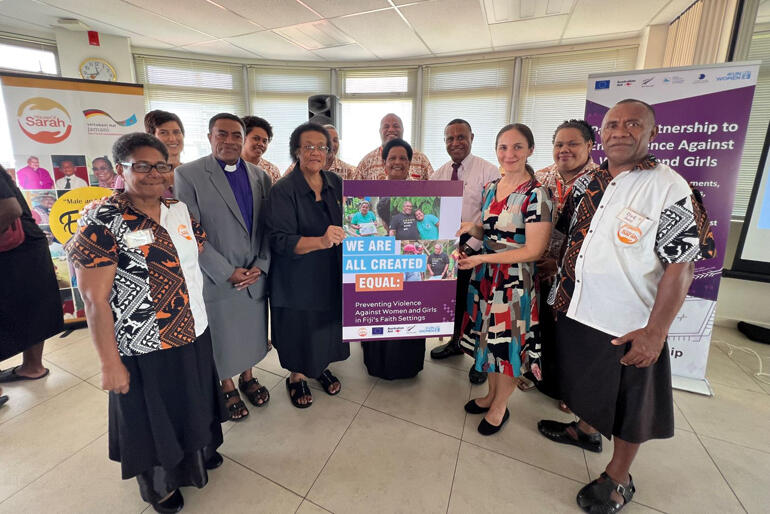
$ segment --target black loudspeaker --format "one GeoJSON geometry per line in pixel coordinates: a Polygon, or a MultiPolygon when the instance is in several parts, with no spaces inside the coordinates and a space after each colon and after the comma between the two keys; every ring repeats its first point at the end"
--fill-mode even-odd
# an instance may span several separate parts
{"type": "Polygon", "coordinates": [[[333,95],[313,95],[308,98],[308,117],[309,121],[323,125],[326,124],[332,124],[339,130],[340,111],[339,113],[340,106],[338,98],[333,95]]]}

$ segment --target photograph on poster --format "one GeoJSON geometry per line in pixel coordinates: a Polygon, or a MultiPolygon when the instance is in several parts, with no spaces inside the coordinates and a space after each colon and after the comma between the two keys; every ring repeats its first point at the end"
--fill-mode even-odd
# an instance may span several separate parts
{"type": "Polygon", "coordinates": [[[108,154],[94,156],[89,159],[91,173],[89,175],[91,186],[97,186],[111,189],[115,188],[118,176],[114,166],[108,154]]]}
{"type": "Polygon", "coordinates": [[[75,314],[76,310],[75,309],[74,294],[72,289],[69,287],[59,291],[61,299],[63,312],[64,317],[65,321],[70,320],[70,321],[76,318],[75,314]]]}
{"type": "Polygon", "coordinates": [[[50,211],[57,198],[56,192],[52,190],[33,190],[24,192],[25,198],[30,208],[31,214],[33,218],[38,225],[48,225],[50,211]]]}
{"type": "Polygon", "coordinates": [[[72,287],[71,278],[69,265],[66,256],[55,257],[52,255],[53,263],[57,281],[60,289],[72,287]]]}
{"type": "Polygon", "coordinates": [[[39,154],[41,155],[16,156],[16,163],[17,169],[15,173],[16,177],[16,182],[20,189],[25,190],[39,190],[50,189],[54,187],[54,183],[51,172],[49,170],[50,166],[47,161],[49,159],[47,155],[39,154]]]}
{"type": "Polygon", "coordinates": [[[401,253],[404,255],[426,255],[426,265],[424,270],[420,271],[411,271],[405,272],[405,282],[435,280],[456,280],[456,261],[451,257],[457,248],[456,241],[452,240],[431,240],[411,241],[403,240],[401,243],[401,253]]]}
{"type": "Polygon", "coordinates": [[[51,159],[53,166],[56,189],[65,191],[82,187],[87,187],[89,184],[88,170],[85,155],[51,155],[51,159]]]}

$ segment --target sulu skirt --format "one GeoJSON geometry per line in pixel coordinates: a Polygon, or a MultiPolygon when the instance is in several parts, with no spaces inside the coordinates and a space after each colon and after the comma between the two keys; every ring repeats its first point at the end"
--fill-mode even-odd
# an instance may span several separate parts
{"type": "Polygon", "coordinates": [[[137,477],[142,498],[148,502],[156,502],[179,487],[187,486],[204,487],[209,479],[204,464],[224,441],[220,424],[228,418],[213,358],[210,334],[208,328],[195,342],[179,347],[136,356],[122,356],[121,360],[130,373],[130,388],[127,394],[109,393],[109,458],[120,463],[123,479],[137,477]]]}

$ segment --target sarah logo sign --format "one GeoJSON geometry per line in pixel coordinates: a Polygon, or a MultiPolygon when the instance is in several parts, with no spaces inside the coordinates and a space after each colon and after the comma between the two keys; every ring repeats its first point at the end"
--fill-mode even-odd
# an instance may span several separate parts
{"type": "Polygon", "coordinates": [[[37,142],[47,144],[54,144],[62,142],[71,134],[72,124],[70,115],[66,109],[56,101],[43,97],[34,97],[23,102],[18,108],[17,115],[19,125],[24,135],[37,142]]]}

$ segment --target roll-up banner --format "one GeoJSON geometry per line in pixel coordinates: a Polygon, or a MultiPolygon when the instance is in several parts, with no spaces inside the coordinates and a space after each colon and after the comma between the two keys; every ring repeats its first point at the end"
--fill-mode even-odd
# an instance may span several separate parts
{"type": "MultiPolygon", "coordinates": [[[[643,100],[654,107],[659,131],[658,135],[650,145],[650,152],[682,175],[692,186],[700,191],[710,220],[716,243],[717,257],[696,264],[695,277],[683,306],[672,325],[668,338],[674,387],[710,395],[712,390],[705,376],[720,281],[738,175],[759,66],[758,62],[738,62],[724,64],[589,75],[585,119],[598,132],[604,115],[618,101],[629,98],[643,100]]],[[[600,142],[594,150],[593,157],[598,162],[606,159],[600,142]]]]}
{"type": "Polygon", "coordinates": [[[114,141],[123,134],[143,130],[140,120],[144,111],[143,89],[141,85],[16,74],[0,74],[0,85],[14,156],[15,170],[12,174],[23,193],[39,226],[46,233],[60,291],[65,321],[69,323],[85,320],[84,305],[78,289],[74,271],[67,261],[63,246],[75,230],[79,210],[89,201],[106,196],[114,186],[116,177],[111,151],[114,141]]]}
{"type": "Polygon", "coordinates": [[[343,225],[347,236],[343,243],[343,341],[389,339],[409,339],[453,334],[457,271],[457,232],[459,228],[462,203],[462,184],[458,181],[345,181],[343,191],[345,203],[343,225]]]}

